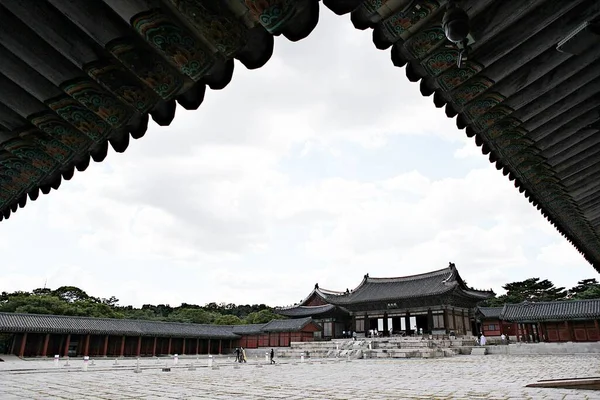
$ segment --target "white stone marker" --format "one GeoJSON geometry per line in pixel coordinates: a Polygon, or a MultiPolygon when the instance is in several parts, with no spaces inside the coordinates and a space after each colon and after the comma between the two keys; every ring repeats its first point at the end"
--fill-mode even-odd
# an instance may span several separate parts
{"type": "Polygon", "coordinates": [[[301,358],[301,361],[303,364],[304,360],[304,355],[302,354],[300,358],[301,358]]]}
{"type": "Polygon", "coordinates": [[[136,363],[136,368],[134,369],[134,373],[141,373],[142,371],[140,367],[140,360],[141,359],[137,358],[136,363]]]}
{"type": "Polygon", "coordinates": [[[68,356],[64,357],[66,358],[66,363],[63,365],[68,367],[69,366],[70,366],[69,362],[69,358],[68,356]]]}
{"type": "Polygon", "coordinates": [[[57,367],[59,366],[59,363],[60,355],[55,355],[54,358],[54,366],[57,367]]]}
{"type": "Polygon", "coordinates": [[[265,354],[265,361],[268,362],[269,362],[269,354],[267,351],[265,354]]]}
{"type": "Polygon", "coordinates": [[[213,357],[214,356],[210,355],[208,357],[208,366],[209,368],[213,366],[213,357]]]}
{"type": "Polygon", "coordinates": [[[83,371],[87,371],[88,368],[89,356],[84,356],[83,363],[83,371]]]}
{"type": "Polygon", "coordinates": [[[173,362],[175,366],[176,365],[178,364],[178,354],[174,354],[174,358],[173,362]]]}

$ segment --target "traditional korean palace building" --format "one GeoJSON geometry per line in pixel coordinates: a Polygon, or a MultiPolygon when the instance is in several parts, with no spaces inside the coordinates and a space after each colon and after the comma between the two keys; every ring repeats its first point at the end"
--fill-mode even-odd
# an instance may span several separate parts
{"type": "Polygon", "coordinates": [[[344,331],[355,332],[359,335],[366,336],[375,329],[382,335],[410,335],[416,333],[449,334],[453,332],[457,335],[470,334],[476,330],[474,323],[474,310],[477,303],[495,296],[493,291],[475,290],[467,286],[459,274],[454,264],[450,263],[446,268],[422,274],[395,278],[375,278],[365,275],[363,280],[353,291],[340,292],[323,289],[316,284],[314,290],[302,301],[293,307],[277,309],[277,313],[291,318],[312,317],[323,327],[323,337],[342,337],[344,331]]]}
{"type": "Polygon", "coordinates": [[[310,318],[275,320],[262,324],[225,326],[138,320],[10,313],[0,313],[0,353],[14,354],[21,357],[50,356],[155,356],[177,354],[219,354],[230,353],[233,348],[239,346],[248,348],[289,346],[291,341],[313,341],[315,331],[319,331],[321,327],[310,318]]]}
{"type": "Polygon", "coordinates": [[[477,320],[482,332],[487,336],[499,336],[503,333],[515,340],[526,342],[539,342],[596,341],[600,340],[599,328],[600,312],[600,299],[592,299],[588,300],[578,300],[547,302],[525,302],[517,304],[507,304],[502,307],[480,307],[477,312],[477,320]]]}

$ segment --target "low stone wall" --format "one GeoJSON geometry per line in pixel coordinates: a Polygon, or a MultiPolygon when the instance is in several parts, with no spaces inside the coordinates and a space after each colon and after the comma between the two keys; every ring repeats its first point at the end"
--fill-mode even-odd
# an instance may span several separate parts
{"type": "Polygon", "coordinates": [[[567,342],[563,343],[513,343],[508,345],[486,346],[488,354],[501,354],[524,355],[547,355],[600,353],[600,342],[567,342]]]}

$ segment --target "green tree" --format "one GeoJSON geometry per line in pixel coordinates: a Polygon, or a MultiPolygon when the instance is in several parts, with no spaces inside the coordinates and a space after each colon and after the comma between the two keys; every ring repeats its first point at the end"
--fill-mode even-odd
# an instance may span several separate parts
{"type": "Polygon", "coordinates": [[[181,308],[170,314],[168,321],[186,322],[191,323],[207,324],[211,324],[217,318],[221,316],[221,315],[217,313],[211,312],[198,308],[181,308]]]}
{"type": "Polygon", "coordinates": [[[216,325],[239,325],[243,324],[243,321],[238,317],[234,315],[220,315],[212,322],[216,325]]]}
{"type": "Polygon", "coordinates": [[[589,279],[584,279],[579,281],[577,285],[569,290],[569,298],[574,300],[589,299],[593,299],[600,298],[600,285],[594,277],[589,279]]]}
{"type": "Polygon", "coordinates": [[[500,306],[506,303],[514,304],[526,301],[538,302],[543,301],[550,301],[565,300],[567,297],[567,292],[564,287],[555,287],[553,283],[547,279],[543,280],[539,278],[531,278],[523,281],[519,281],[506,284],[502,287],[506,290],[505,294],[481,303],[486,306],[500,306]]]}
{"type": "Polygon", "coordinates": [[[68,307],[68,305],[61,299],[56,296],[39,296],[18,294],[16,295],[9,295],[7,301],[0,304],[0,311],[5,312],[27,313],[40,314],[50,314],[63,315],[68,307]]]}
{"type": "Polygon", "coordinates": [[[62,286],[52,292],[52,294],[68,302],[72,302],[80,300],[86,300],[90,298],[90,297],[86,292],[79,288],[72,286],[62,286]]]}
{"type": "Polygon", "coordinates": [[[250,324],[263,324],[275,319],[283,319],[284,317],[280,315],[276,314],[270,309],[265,309],[260,311],[251,313],[245,318],[245,323],[250,324]]]}

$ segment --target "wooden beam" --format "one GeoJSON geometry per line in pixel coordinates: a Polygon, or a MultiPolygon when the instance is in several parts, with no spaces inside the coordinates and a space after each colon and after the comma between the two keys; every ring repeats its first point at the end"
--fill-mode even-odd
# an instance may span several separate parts
{"type": "Polygon", "coordinates": [[[47,356],[47,352],[50,336],[50,335],[51,334],[47,333],[44,338],[44,340],[41,355],[42,357],[46,357],[47,356]]]}
{"type": "Polygon", "coordinates": [[[90,334],[88,334],[85,336],[84,343],[83,356],[89,356],[89,350],[90,338],[90,334]]]}
{"type": "MultiPolygon", "coordinates": [[[[547,161],[557,172],[573,166],[577,163],[583,161],[588,156],[595,153],[598,149],[597,143],[600,143],[600,135],[593,135],[559,154],[547,157],[547,161]]],[[[594,133],[599,131],[597,130],[593,130],[594,133]]]]}
{"type": "Polygon", "coordinates": [[[71,334],[68,334],[65,341],[65,347],[63,350],[63,355],[64,357],[68,357],[69,353],[69,348],[70,344],[71,334]]]}
{"type": "Polygon", "coordinates": [[[25,353],[27,339],[28,333],[26,332],[22,334],[22,336],[18,356],[22,358],[24,357],[24,351],[25,353]]]}
{"type": "Polygon", "coordinates": [[[122,336],[120,351],[120,357],[123,357],[125,352],[125,346],[126,336],[122,336]]]}
{"type": "Polygon", "coordinates": [[[109,339],[109,335],[105,335],[102,356],[105,357],[107,356],[108,348],[109,339]]]}
{"type": "MultiPolygon", "coordinates": [[[[575,121],[589,111],[594,110],[600,103],[600,95],[596,95],[581,104],[571,104],[570,108],[559,114],[534,130],[529,132],[527,136],[536,141],[536,145],[539,149],[544,150],[559,143],[562,140],[569,137],[569,134],[564,133],[565,128],[572,131],[575,121]]],[[[596,120],[592,118],[586,124],[577,126],[577,130],[583,128],[596,120]]],[[[592,116],[598,116],[598,113],[592,114],[592,116]]]]}

